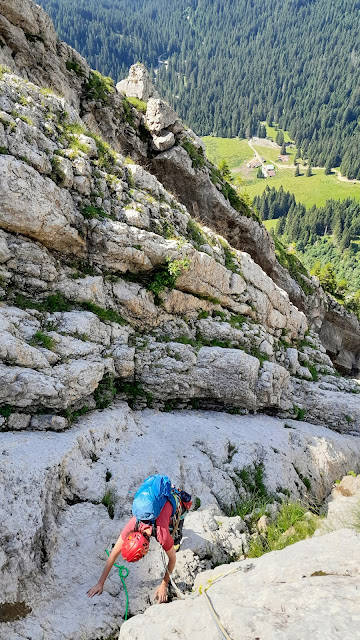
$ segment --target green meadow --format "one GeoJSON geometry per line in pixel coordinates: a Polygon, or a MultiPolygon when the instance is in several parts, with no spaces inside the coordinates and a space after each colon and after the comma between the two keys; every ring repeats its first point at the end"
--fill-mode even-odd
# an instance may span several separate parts
{"type": "Polygon", "coordinates": [[[306,177],[304,169],[299,177],[294,177],[294,169],[280,169],[274,177],[266,179],[254,178],[245,182],[241,188],[247,191],[251,199],[256,195],[261,195],[266,186],[279,188],[283,186],[284,190],[293,193],[297,202],[303,203],[306,207],[310,207],[314,205],[321,206],[325,204],[326,200],[332,199],[339,200],[350,198],[360,201],[360,185],[349,182],[341,182],[335,174],[326,176],[323,169],[314,169],[312,177],[306,177]]]}
{"type": "MultiPolygon", "coordinates": [[[[297,201],[308,207],[315,205],[322,206],[329,199],[342,200],[350,197],[360,202],[360,183],[340,181],[335,173],[326,176],[323,169],[313,169],[312,177],[306,177],[306,168],[301,170],[300,176],[294,177],[295,170],[286,167],[286,162],[283,166],[278,159],[280,150],[274,149],[257,144],[253,145],[257,152],[269,163],[276,163],[276,176],[268,179],[256,178],[257,170],[250,170],[245,163],[252,159],[254,155],[248,144],[248,140],[240,140],[236,138],[218,138],[210,136],[203,137],[208,158],[217,166],[223,158],[227,161],[234,176],[239,176],[244,179],[239,191],[246,191],[252,200],[256,195],[261,195],[267,186],[279,189],[281,185],[285,190],[294,194],[297,201]]],[[[291,145],[286,152],[290,159],[288,164],[293,164],[294,159],[295,147],[291,145]]],[[[274,127],[267,127],[268,137],[276,137],[276,131],[274,127]]],[[[289,139],[289,135],[284,131],[285,139],[289,139]]]]}
{"type": "Polygon", "coordinates": [[[230,169],[239,168],[244,164],[244,161],[251,159],[253,153],[248,145],[247,140],[240,140],[237,138],[219,138],[210,136],[206,136],[202,138],[205,144],[207,156],[212,163],[218,165],[223,158],[228,162],[230,169]]]}
{"type": "Polygon", "coordinates": [[[275,149],[257,144],[255,143],[251,145],[254,147],[261,157],[265,158],[267,163],[275,163],[275,165],[280,165],[281,169],[284,165],[285,168],[288,165],[293,165],[295,158],[296,147],[293,145],[287,147],[286,154],[289,158],[289,161],[282,163],[279,159],[280,149],[275,149]]]}
{"type": "Polygon", "coordinates": [[[265,227],[269,232],[273,229],[275,230],[278,220],[279,219],[272,219],[270,220],[264,220],[263,223],[265,227]]]}
{"type": "MultiPolygon", "coordinates": [[[[278,129],[274,126],[270,127],[270,126],[266,124],[266,131],[267,137],[273,140],[274,141],[276,140],[276,136],[278,132],[278,129]]],[[[291,142],[291,139],[289,134],[287,131],[283,131],[284,135],[284,138],[285,142],[291,142]]],[[[261,123],[264,124],[266,123],[261,123]]]]}

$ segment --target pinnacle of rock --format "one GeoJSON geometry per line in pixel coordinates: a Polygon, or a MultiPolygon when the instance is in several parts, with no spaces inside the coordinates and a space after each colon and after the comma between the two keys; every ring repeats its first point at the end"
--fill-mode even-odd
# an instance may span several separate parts
{"type": "Polygon", "coordinates": [[[149,73],[144,65],[139,63],[136,63],[130,67],[128,78],[125,79],[119,82],[116,86],[117,91],[131,97],[135,97],[145,102],[152,98],[156,99],[160,97],[158,93],[155,89],[150,79],[149,73]]]}

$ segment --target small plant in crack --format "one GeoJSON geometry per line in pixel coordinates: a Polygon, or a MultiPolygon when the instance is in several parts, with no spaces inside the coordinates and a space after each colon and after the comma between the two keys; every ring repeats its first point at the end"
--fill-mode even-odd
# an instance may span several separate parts
{"type": "Polygon", "coordinates": [[[238,450],[234,444],[232,444],[229,440],[227,447],[227,454],[228,458],[227,462],[230,463],[232,460],[234,456],[238,451],[238,450]]]}
{"type": "Polygon", "coordinates": [[[109,517],[113,520],[114,516],[115,496],[113,490],[109,489],[110,490],[107,490],[102,499],[101,503],[107,508],[109,515],[109,517]]]}

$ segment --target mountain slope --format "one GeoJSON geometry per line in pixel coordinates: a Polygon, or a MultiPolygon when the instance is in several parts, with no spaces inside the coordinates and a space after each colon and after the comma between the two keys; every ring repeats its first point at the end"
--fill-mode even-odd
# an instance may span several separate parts
{"type": "Polygon", "coordinates": [[[124,0],[81,1],[74,3],[69,0],[42,0],[40,4],[49,12],[61,37],[79,50],[94,67],[116,79],[125,76],[129,66],[138,60],[153,68],[158,67],[157,84],[160,93],[175,107],[186,122],[202,135],[235,136],[256,135],[259,121],[269,119],[279,123],[295,139],[303,157],[309,157],[313,166],[337,166],[343,161],[342,172],[352,178],[360,177],[360,169],[357,150],[359,145],[359,51],[357,37],[360,25],[359,5],[352,0],[336,3],[326,0],[290,0],[267,3],[261,0],[228,2],[198,0],[163,3],[158,0],[138,0],[130,5],[124,0]]]}
{"type": "MultiPolygon", "coordinates": [[[[178,553],[177,576],[190,590],[198,571],[247,552],[253,531],[239,515],[225,517],[223,512],[233,509],[260,485],[267,510],[277,515],[277,501],[289,496],[319,502],[327,496],[335,479],[358,466],[360,442],[359,381],[339,376],[316,330],[329,331],[324,344],[335,346],[334,360],[349,372],[358,365],[360,332],[355,318],[338,308],[298,264],[286,262],[299,283],[277,259],[273,241],[249,207],[206,159],[200,139],[154,91],[144,67],[135,65],[128,80],[115,88],[111,80],[91,70],[81,56],[60,41],[42,9],[29,0],[0,0],[1,39],[5,43],[0,49],[0,565],[3,580],[0,610],[0,637],[12,640],[29,637],[33,640],[94,640],[118,630],[124,616],[116,571],[100,599],[89,600],[85,593],[98,577],[108,548],[131,512],[132,495],[144,477],[157,472],[170,474],[174,483],[192,492],[198,510],[187,517],[187,535],[192,544],[178,553]],[[302,303],[307,315],[294,303],[279,281],[302,303]]],[[[155,544],[143,562],[132,567],[128,581],[132,614],[145,611],[162,568],[155,544]]]]}

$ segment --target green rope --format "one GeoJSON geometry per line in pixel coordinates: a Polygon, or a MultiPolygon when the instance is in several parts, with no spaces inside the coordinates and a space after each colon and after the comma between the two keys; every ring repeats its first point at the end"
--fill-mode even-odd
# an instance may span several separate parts
{"type": "MultiPolygon", "coordinates": [[[[118,565],[119,564],[114,563],[114,566],[118,569],[119,573],[119,576],[124,588],[126,596],[126,609],[124,621],[125,620],[126,622],[128,614],[129,600],[127,588],[125,583],[125,579],[126,579],[129,573],[129,571],[126,567],[118,565]]],[[[108,556],[110,555],[107,549],[106,548],[106,553],[108,556]]]]}

